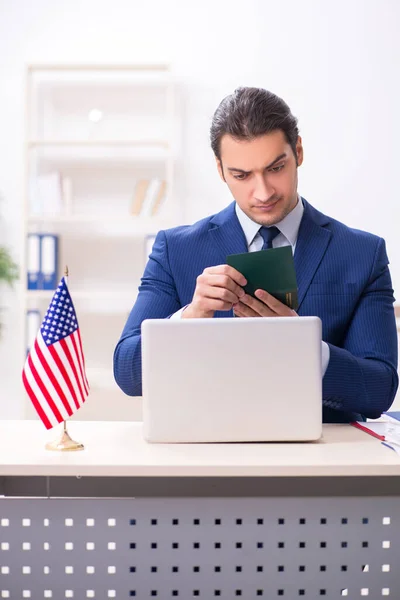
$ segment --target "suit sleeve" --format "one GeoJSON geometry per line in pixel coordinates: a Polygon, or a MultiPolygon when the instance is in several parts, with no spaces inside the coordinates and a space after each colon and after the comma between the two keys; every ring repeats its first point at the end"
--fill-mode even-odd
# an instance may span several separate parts
{"type": "Polygon", "coordinates": [[[164,231],[160,231],[157,236],[142,278],[137,299],[132,309],[114,353],[114,376],[118,385],[127,395],[138,396],[142,395],[141,350],[141,324],[145,319],[166,318],[180,309],[181,306],[169,263],[167,239],[164,231]]]}
{"type": "Polygon", "coordinates": [[[392,405],[398,386],[397,363],[398,347],[396,325],[393,306],[394,298],[384,239],[379,239],[369,280],[356,307],[342,348],[329,344],[330,358],[327,370],[323,379],[323,405],[336,410],[359,413],[369,418],[377,418],[392,405]]]}

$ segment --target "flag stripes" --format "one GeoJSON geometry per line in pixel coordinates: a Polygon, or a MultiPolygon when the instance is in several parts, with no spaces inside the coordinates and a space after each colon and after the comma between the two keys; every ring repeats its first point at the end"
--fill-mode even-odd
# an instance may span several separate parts
{"type": "Polygon", "coordinates": [[[23,383],[33,405],[46,428],[50,428],[72,416],[84,403],[89,393],[89,386],[85,371],[85,364],[81,338],[75,311],[64,279],[63,277],[55,294],[44,319],[40,330],[26,360],[22,375],[23,383]]]}

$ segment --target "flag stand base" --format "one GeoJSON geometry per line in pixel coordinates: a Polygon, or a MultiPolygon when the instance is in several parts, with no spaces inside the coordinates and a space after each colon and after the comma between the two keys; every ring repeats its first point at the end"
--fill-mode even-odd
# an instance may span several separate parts
{"type": "Polygon", "coordinates": [[[66,429],[66,423],[64,420],[64,428],[62,433],[60,437],[52,442],[47,443],[45,447],[47,450],[56,451],[75,451],[84,450],[84,445],[80,443],[73,440],[68,433],[66,429]]]}

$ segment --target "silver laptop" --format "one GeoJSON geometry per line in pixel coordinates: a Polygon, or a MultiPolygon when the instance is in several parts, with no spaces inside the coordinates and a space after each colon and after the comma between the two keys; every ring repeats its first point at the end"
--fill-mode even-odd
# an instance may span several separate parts
{"type": "Polygon", "coordinates": [[[144,321],[142,325],[142,365],[144,438],[151,442],[234,442],[257,441],[308,441],[320,439],[322,430],[321,320],[317,317],[279,317],[275,318],[232,318],[172,320],[168,319],[144,321]]]}

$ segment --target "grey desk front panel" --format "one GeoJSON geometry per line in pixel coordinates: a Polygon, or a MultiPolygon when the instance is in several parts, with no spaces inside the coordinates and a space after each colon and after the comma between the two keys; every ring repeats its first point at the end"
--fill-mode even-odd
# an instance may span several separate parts
{"type": "Polygon", "coordinates": [[[2,479],[3,493],[13,495],[0,499],[0,598],[79,598],[185,598],[291,598],[363,598],[400,597],[400,497],[397,478],[226,478],[133,479],[113,478],[6,478],[2,479]],[[36,492],[42,498],[14,497],[25,490],[26,494],[36,492]]]}

